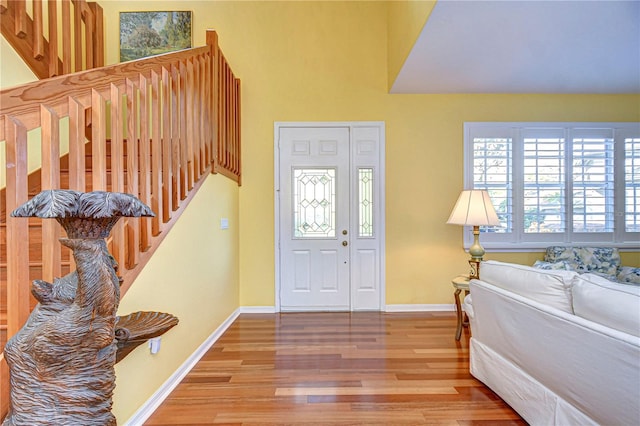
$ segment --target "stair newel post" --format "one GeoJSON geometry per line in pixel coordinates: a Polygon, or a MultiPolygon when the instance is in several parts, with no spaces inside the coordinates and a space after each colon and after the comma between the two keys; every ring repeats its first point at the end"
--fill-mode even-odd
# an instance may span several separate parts
{"type": "Polygon", "coordinates": [[[238,181],[240,184],[240,168],[241,152],[240,148],[241,132],[241,103],[240,80],[234,77],[233,82],[233,97],[234,101],[233,110],[233,121],[232,121],[234,130],[233,161],[232,171],[238,176],[238,181]]]}
{"type": "Polygon", "coordinates": [[[217,96],[218,92],[217,73],[218,66],[217,61],[218,40],[217,33],[212,30],[207,30],[206,37],[206,42],[209,48],[208,72],[209,88],[207,103],[208,107],[208,118],[207,122],[208,130],[207,130],[209,150],[209,162],[212,166],[212,172],[215,172],[215,158],[216,154],[218,121],[217,120],[217,96]]]}
{"type": "Polygon", "coordinates": [[[203,72],[204,80],[204,92],[202,102],[202,104],[204,111],[202,116],[206,118],[202,120],[203,130],[204,162],[205,170],[211,166],[211,143],[212,135],[211,110],[212,82],[212,59],[210,51],[204,57],[204,68],[203,72]]]}
{"type": "Polygon", "coordinates": [[[218,160],[218,149],[220,133],[219,109],[220,105],[219,101],[220,89],[219,77],[220,73],[220,68],[218,44],[218,34],[214,31],[209,30],[207,33],[207,44],[210,50],[211,84],[211,94],[209,103],[210,107],[209,114],[209,132],[211,140],[210,154],[211,158],[211,170],[214,174],[217,172],[216,168],[218,160]]]}

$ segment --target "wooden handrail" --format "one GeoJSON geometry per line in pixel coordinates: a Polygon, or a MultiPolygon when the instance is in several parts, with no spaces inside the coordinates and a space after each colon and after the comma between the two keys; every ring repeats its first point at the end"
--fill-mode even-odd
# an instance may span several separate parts
{"type": "MultiPolygon", "coordinates": [[[[240,183],[240,120],[239,81],[233,74],[218,46],[215,32],[207,31],[207,45],[130,62],[59,76],[0,91],[0,139],[6,143],[6,189],[0,192],[3,208],[0,212],[0,225],[6,226],[6,231],[0,234],[7,244],[7,333],[9,338],[21,328],[30,313],[30,252],[28,235],[32,231],[28,220],[10,217],[9,213],[34,195],[28,189],[37,186],[41,189],[107,190],[134,194],[151,207],[157,217],[149,220],[129,219],[120,221],[112,231],[108,245],[119,266],[119,275],[123,277],[122,294],[127,290],[209,172],[218,172],[240,183]],[[37,173],[38,184],[28,172],[27,133],[34,129],[41,129],[42,168],[37,173]],[[62,164],[69,169],[69,178],[61,183],[62,164]],[[61,158],[61,147],[67,139],[70,151],[61,158]],[[91,176],[85,177],[85,165],[90,165],[91,176]],[[69,125],[59,126],[64,119],[69,125]]],[[[43,226],[41,251],[48,260],[42,266],[39,278],[50,281],[61,273],[61,247],[57,242],[59,225],[52,223],[43,226]]],[[[4,402],[9,380],[0,368],[0,392],[4,402]]],[[[1,419],[7,412],[0,412],[1,419]]]]}
{"type": "Polygon", "coordinates": [[[85,0],[47,0],[47,18],[48,34],[44,30],[44,18],[42,0],[2,0],[0,7],[1,32],[7,40],[39,79],[43,79],[72,72],[104,66],[104,32],[102,8],[95,2],[89,3],[85,0]],[[31,3],[31,15],[29,15],[27,3],[31,3]],[[62,47],[62,57],[58,56],[62,47]],[[72,40],[74,40],[74,46],[72,50],[72,40]]]}

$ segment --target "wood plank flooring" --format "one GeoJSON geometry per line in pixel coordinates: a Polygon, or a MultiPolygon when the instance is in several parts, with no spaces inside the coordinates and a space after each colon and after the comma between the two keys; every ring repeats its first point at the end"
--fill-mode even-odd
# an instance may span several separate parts
{"type": "Polygon", "coordinates": [[[455,314],[448,312],[414,313],[311,313],[243,314],[238,318],[148,420],[145,425],[202,425],[215,424],[238,425],[429,425],[526,425],[524,421],[494,393],[469,374],[468,328],[459,342],[454,339],[456,324],[455,314]]]}

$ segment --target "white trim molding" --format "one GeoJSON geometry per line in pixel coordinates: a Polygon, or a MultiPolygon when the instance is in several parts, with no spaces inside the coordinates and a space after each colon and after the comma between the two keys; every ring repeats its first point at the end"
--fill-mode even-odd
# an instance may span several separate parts
{"type": "Polygon", "coordinates": [[[385,312],[393,313],[396,312],[428,312],[455,311],[456,309],[454,304],[393,304],[385,306],[385,312]]]}
{"type": "Polygon", "coordinates": [[[240,313],[243,314],[270,314],[277,313],[275,306],[244,306],[239,308],[240,313]]]}

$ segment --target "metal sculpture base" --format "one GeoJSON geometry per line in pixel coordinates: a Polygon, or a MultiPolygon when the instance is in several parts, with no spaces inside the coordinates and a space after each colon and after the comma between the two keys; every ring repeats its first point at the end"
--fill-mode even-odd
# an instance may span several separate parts
{"type": "Polygon", "coordinates": [[[113,391],[115,387],[115,363],[146,338],[158,336],[175,325],[178,319],[168,314],[154,313],[136,313],[120,319],[116,316],[120,295],[120,282],[116,274],[116,263],[107,250],[105,238],[120,217],[153,216],[153,212],[136,198],[127,194],[100,192],[83,193],[66,190],[51,190],[42,192],[14,211],[11,216],[54,218],[65,228],[68,238],[59,241],[72,250],[77,269],[63,278],[55,279],[53,283],[37,280],[33,282],[32,293],[39,302],[21,330],[8,341],[4,350],[10,373],[10,410],[2,425],[116,425],[116,420],[111,412],[113,391]],[[126,350],[118,355],[119,348],[126,350]]]}

